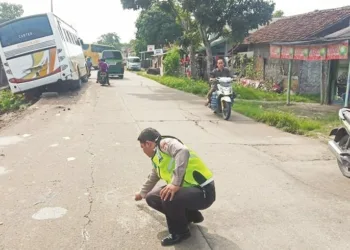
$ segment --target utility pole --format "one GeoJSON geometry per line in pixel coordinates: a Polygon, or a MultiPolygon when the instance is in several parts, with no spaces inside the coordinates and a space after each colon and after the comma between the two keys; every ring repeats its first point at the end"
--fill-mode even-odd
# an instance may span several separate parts
{"type": "Polygon", "coordinates": [[[53,14],[53,0],[51,0],[51,11],[53,14]]]}

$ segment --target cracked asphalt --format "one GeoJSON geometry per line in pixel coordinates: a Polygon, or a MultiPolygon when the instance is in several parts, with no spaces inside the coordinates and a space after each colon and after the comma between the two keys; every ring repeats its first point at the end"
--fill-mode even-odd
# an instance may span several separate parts
{"type": "Polygon", "coordinates": [[[42,99],[28,110],[25,116],[0,131],[0,249],[161,249],[160,240],[167,233],[164,217],[148,207],[144,201],[136,203],[132,197],[147,177],[151,169],[150,161],[146,158],[136,140],[141,129],[150,126],[157,128],[162,134],[177,136],[201,155],[214,172],[217,191],[217,200],[212,207],[203,212],[206,220],[200,225],[191,227],[193,237],[172,249],[350,249],[347,235],[350,231],[349,213],[350,207],[348,188],[350,181],[342,176],[326,146],[318,141],[288,134],[233,113],[231,121],[224,121],[204,107],[204,100],[195,96],[164,87],[154,82],[127,72],[124,80],[112,80],[112,87],[102,87],[92,79],[79,93],[67,93],[55,98],[42,99]]]}

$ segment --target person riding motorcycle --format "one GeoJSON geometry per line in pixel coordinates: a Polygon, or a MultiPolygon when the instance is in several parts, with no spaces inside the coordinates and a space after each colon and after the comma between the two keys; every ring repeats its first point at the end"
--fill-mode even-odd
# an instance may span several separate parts
{"type": "Polygon", "coordinates": [[[100,79],[100,74],[101,72],[105,72],[106,74],[107,80],[107,84],[110,85],[109,80],[108,68],[109,68],[108,64],[105,61],[105,59],[100,59],[99,62],[99,68],[98,72],[97,79],[96,83],[98,83],[100,79]]]}
{"type": "Polygon", "coordinates": [[[211,88],[208,93],[207,96],[207,101],[205,104],[205,106],[209,105],[209,102],[210,104],[212,94],[217,90],[217,87],[216,78],[221,77],[233,77],[233,75],[228,68],[224,67],[224,63],[223,59],[219,59],[217,62],[217,68],[213,70],[210,74],[210,78],[209,80],[212,84],[211,83],[211,88]]]}

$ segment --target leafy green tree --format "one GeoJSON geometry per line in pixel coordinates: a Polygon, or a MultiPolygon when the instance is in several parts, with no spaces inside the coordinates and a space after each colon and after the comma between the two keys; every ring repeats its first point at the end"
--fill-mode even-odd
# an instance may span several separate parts
{"type": "Polygon", "coordinates": [[[284,16],[284,12],[282,10],[278,10],[274,12],[273,15],[274,18],[279,18],[284,16]]]}
{"type": "MultiPolygon", "coordinates": [[[[192,76],[195,76],[195,61],[194,54],[195,50],[199,45],[200,38],[196,22],[192,18],[190,13],[185,10],[183,10],[180,1],[174,1],[170,0],[166,1],[156,0],[121,0],[124,9],[130,9],[139,10],[137,9],[150,10],[155,5],[169,16],[170,15],[182,29],[182,35],[176,43],[182,45],[183,48],[187,50],[190,56],[192,76]]],[[[147,43],[145,40],[141,41],[139,36],[137,39],[139,45],[147,43]]]]}
{"type": "Polygon", "coordinates": [[[259,25],[263,25],[270,21],[274,10],[275,4],[269,0],[219,0],[162,0],[121,0],[124,9],[149,9],[153,4],[161,2],[168,4],[170,10],[178,16],[180,20],[184,21],[179,14],[178,9],[179,7],[190,18],[186,20],[192,20],[197,26],[202,42],[206,49],[207,57],[207,71],[208,75],[212,68],[212,56],[211,43],[221,37],[229,36],[234,38],[234,40],[239,41],[243,39],[248,34],[249,30],[257,28],[259,25]]]}
{"type": "Polygon", "coordinates": [[[115,33],[106,33],[108,34],[104,34],[98,39],[97,43],[100,44],[102,44],[112,46],[116,49],[120,49],[121,47],[120,37],[115,33]]]}
{"type": "Polygon", "coordinates": [[[164,66],[164,74],[170,76],[177,76],[179,75],[180,65],[180,52],[178,47],[177,46],[173,46],[167,53],[163,62],[164,66]]]}
{"type": "Polygon", "coordinates": [[[183,0],[182,3],[183,8],[190,12],[198,23],[198,26],[203,44],[206,48],[207,60],[207,72],[208,76],[212,68],[212,56],[211,43],[221,37],[226,37],[228,36],[235,41],[242,41],[248,34],[249,30],[258,28],[258,26],[268,23],[271,19],[275,4],[267,0],[243,0],[239,1],[233,0],[183,0]]]}
{"type": "Polygon", "coordinates": [[[17,18],[21,17],[23,14],[24,13],[23,6],[19,4],[13,4],[5,2],[0,2],[0,23],[1,23],[17,18]]]}
{"type": "Polygon", "coordinates": [[[166,44],[172,43],[180,39],[182,35],[182,27],[178,24],[173,16],[161,9],[159,5],[153,5],[150,9],[144,10],[141,12],[136,22],[136,29],[137,27],[136,38],[138,40],[143,40],[143,43],[156,46],[156,48],[160,48],[166,44]]]}

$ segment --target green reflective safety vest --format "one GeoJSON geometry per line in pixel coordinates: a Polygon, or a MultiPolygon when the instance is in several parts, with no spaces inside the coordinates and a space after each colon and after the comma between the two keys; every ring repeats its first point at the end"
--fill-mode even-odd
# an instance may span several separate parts
{"type": "MultiPolygon", "coordinates": [[[[184,187],[201,186],[205,186],[213,180],[213,175],[211,171],[207,167],[204,162],[200,159],[194,151],[189,150],[190,155],[183,181],[181,186],[184,187]]],[[[172,182],[173,172],[175,168],[175,159],[169,155],[161,151],[159,147],[157,146],[155,155],[152,159],[153,166],[156,168],[159,178],[163,180],[168,184],[172,182]]]]}

